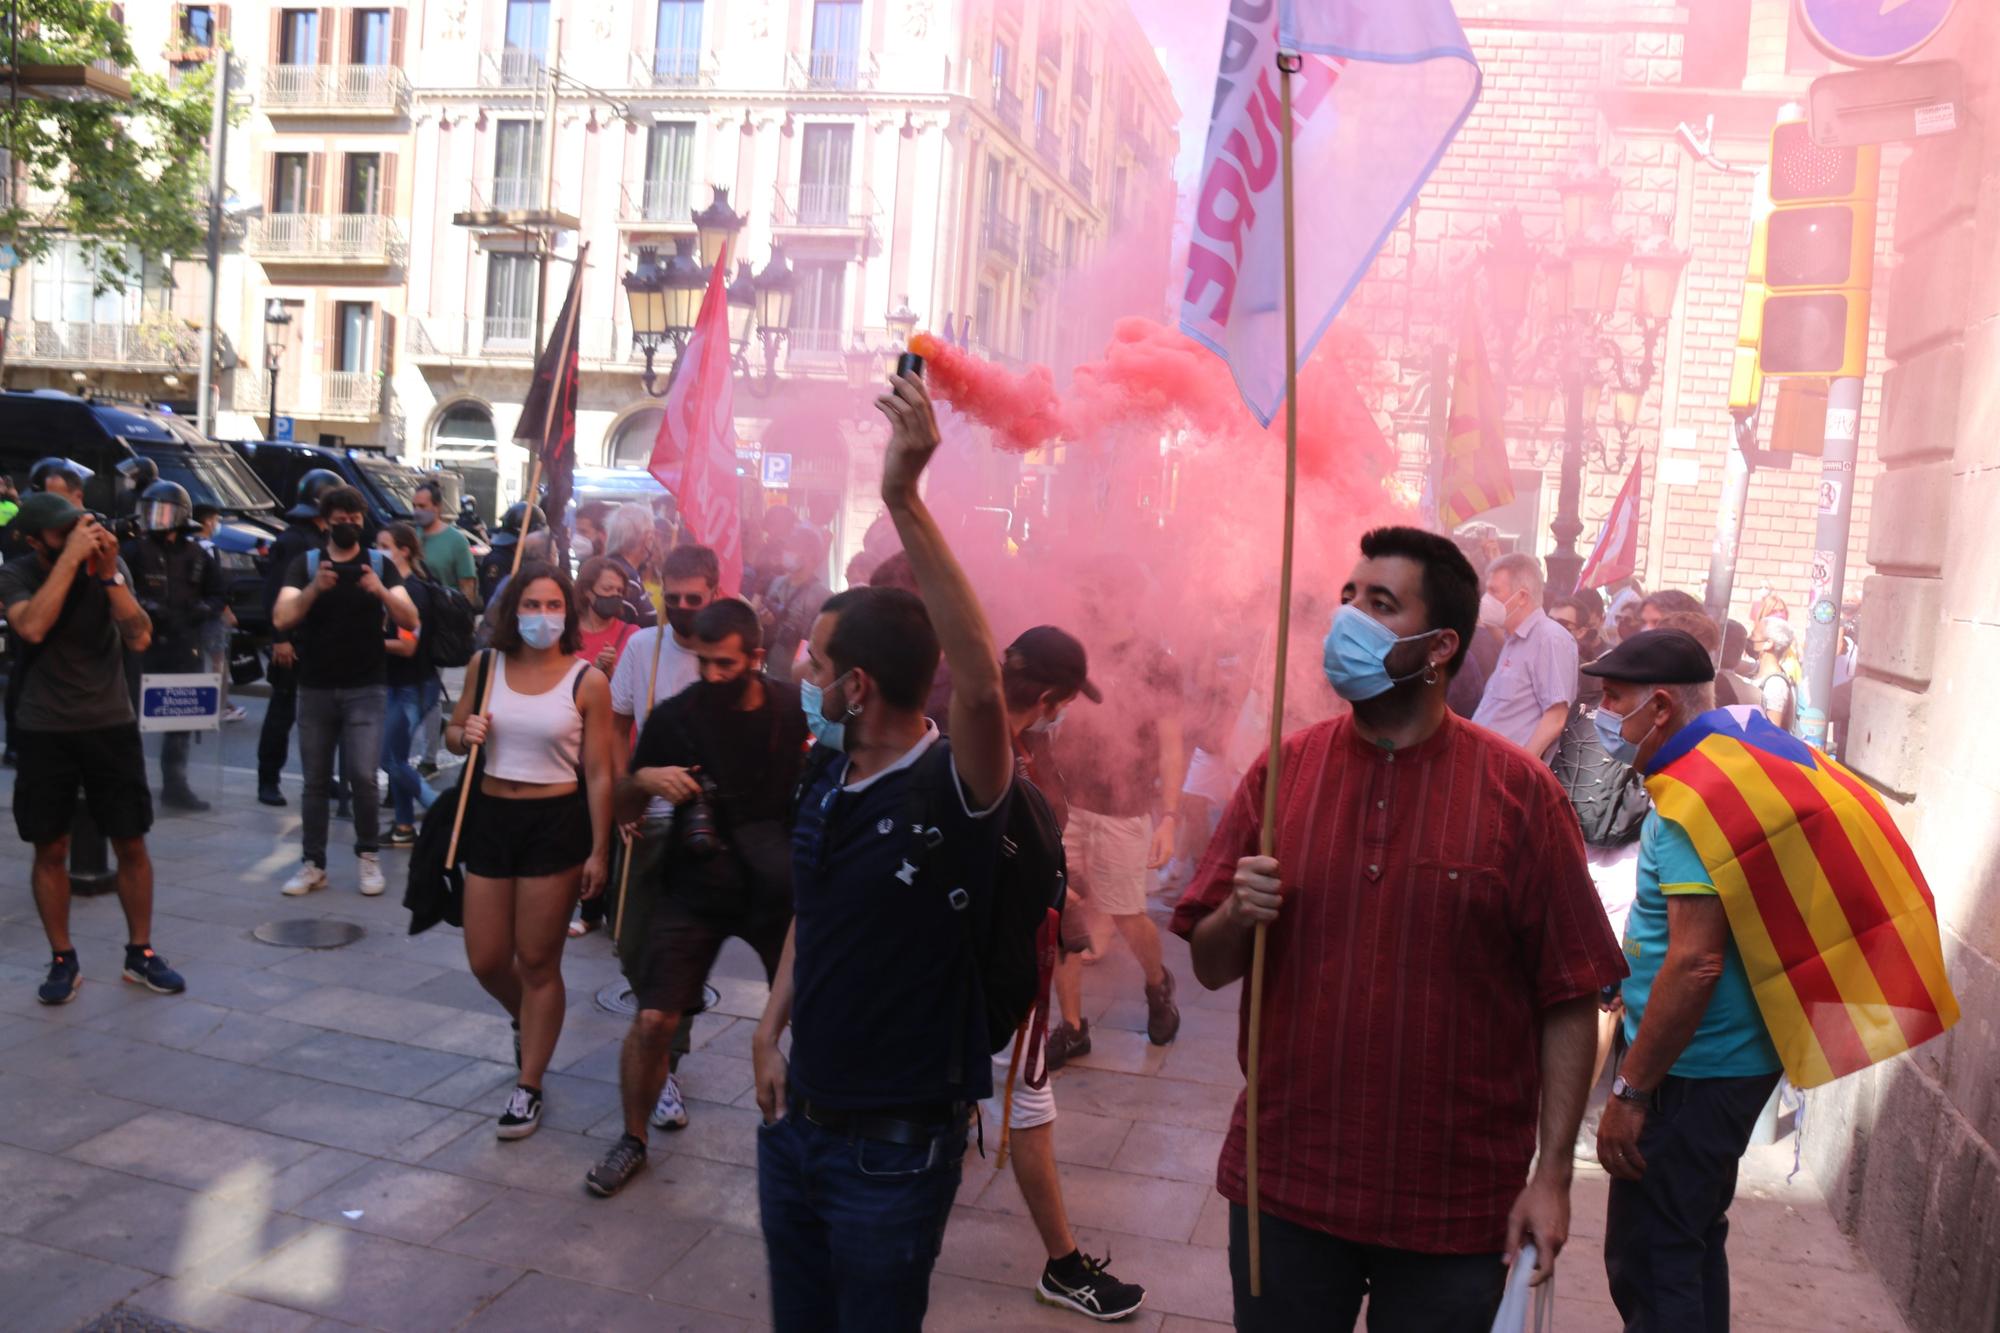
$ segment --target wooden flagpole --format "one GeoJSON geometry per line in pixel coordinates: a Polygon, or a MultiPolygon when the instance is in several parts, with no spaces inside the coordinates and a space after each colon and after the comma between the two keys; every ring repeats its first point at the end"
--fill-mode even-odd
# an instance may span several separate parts
{"type": "MultiPolygon", "coordinates": [[[[625,841],[625,853],[621,866],[617,911],[612,930],[612,939],[615,944],[621,937],[633,851],[635,840],[627,837],[625,841]]],[[[656,625],[656,635],[646,694],[646,716],[650,716],[656,696],[657,678],[665,639],[670,631],[668,623],[662,616],[656,625]]],[[[668,544],[670,549],[678,544],[682,523],[677,499],[673,528],[668,544]]],[[[641,573],[641,595],[651,597],[645,590],[641,573]]],[[[643,729],[644,717],[638,718],[638,725],[643,729]]]]}
{"type": "MultiPolygon", "coordinates": [[[[1281,98],[1280,134],[1283,224],[1286,458],[1283,527],[1277,635],[1260,847],[1262,856],[1274,855],[1279,801],[1295,537],[1298,438],[1292,78],[1302,64],[1297,53],[1278,52],[1281,98]]],[[[1268,925],[1260,922],[1253,931],[1248,1030],[1245,1148],[1249,1285],[1252,1299],[1262,1296],[1259,1166],[1259,1082],[1263,1002],[1268,925]]]]}

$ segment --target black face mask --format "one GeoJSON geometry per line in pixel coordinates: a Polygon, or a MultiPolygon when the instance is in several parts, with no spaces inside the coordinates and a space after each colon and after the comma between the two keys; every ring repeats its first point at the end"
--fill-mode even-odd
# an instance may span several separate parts
{"type": "Polygon", "coordinates": [[[735,678],[723,681],[703,681],[700,685],[703,699],[718,708],[733,708],[738,707],[746,694],[752,679],[752,672],[747,670],[735,678]]]}
{"type": "Polygon", "coordinates": [[[352,550],[360,545],[361,524],[337,522],[329,524],[328,530],[330,544],[337,550],[352,550]]]}
{"type": "Polygon", "coordinates": [[[691,636],[699,608],[673,607],[666,610],[666,618],[674,633],[684,638],[691,636]]]}
{"type": "Polygon", "coordinates": [[[616,597],[595,597],[592,604],[593,609],[598,616],[607,620],[620,618],[625,607],[624,600],[616,597]]]}

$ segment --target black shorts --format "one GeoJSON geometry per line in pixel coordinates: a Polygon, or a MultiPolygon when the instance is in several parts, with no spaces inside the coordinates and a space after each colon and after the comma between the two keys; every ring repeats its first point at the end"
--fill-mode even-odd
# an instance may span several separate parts
{"type": "Polygon", "coordinates": [[[591,854],[593,839],[587,797],[581,788],[567,795],[538,798],[501,798],[474,789],[469,800],[461,841],[465,871],[489,879],[510,879],[553,875],[581,865],[591,854]]]}
{"type": "Polygon", "coordinates": [[[34,844],[51,843],[70,834],[79,789],[98,828],[111,840],[144,836],[152,826],[153,810],[140,734],[136,721],[106,728],[68,732],[15,730],[12,739],[18,758],[13,794],[13,813],[20,838],[34,844]]]}
{"type": "Polygon", "coordinates": [[[744,940],[756,951],[765,968],[768,980],[774,978],[790,923],[789,915],[764,916],[743,921],[727,921],[701,916],[670,900],[655,907],[633,994],[638,1009],[692,1015],[704,1009],[704,986],[725,941],[733,936],[744,940]]]}

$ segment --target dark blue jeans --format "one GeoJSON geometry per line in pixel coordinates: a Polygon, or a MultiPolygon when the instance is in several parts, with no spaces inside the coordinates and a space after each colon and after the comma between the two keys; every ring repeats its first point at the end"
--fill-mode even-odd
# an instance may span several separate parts
{"type": "Polygon", "coordinates": [[[1354,1242],[1261,1213],[1262,1296],[1249,1295],[1248,1216],[1242,1204],[1229,1205],[1229,1258],[1234,1294],[1235,1325],[1239,1333],[1288,1333],[1299,1329],[1352,1330],[1365,1295],[1370,1333],[1490,1333],[1507,1275],[1499,1254],[1428,1254],[1354,1242]]]}
{"type": "Polygon", "coordinates": [[[388,687],[382,741],[381,765],[387,776],[394,809],[394,824],[402,826],[414,826],[418,806],[429,807],[438,795],[428,786],[410,763],[410,753],[424,714],[437,700],[442,685],[434,675],[420,685],[388,687]]]}
{"type": "Polygon", "coordinates": [[[1775,1073],[1744,1077],[1697,1079],[1668,1076],[1661,1084],[1639,1134],[1638,1147],[1646,1165],[1641,1181],[1611,1181],[1605,1231],[1605,1264],[1612,1297],[1629,1333],[1723,1333],[1730,1328],[1730,1287],[1725,1247],[1740,1158],[1779,1076],[1775,1073]]]}
{"type": "Polygon", "coordinates": [[[759,1198],[771,1280],[771,1312],[777,1333],[843,1329],[852,1333],[920,1333],[927,1307],[929,1281],[960,1180],[967,1133],[963,1123],[916,1147],[849,1137],[815,1125],[795,1112],[758,1131],[759,1198]]]}

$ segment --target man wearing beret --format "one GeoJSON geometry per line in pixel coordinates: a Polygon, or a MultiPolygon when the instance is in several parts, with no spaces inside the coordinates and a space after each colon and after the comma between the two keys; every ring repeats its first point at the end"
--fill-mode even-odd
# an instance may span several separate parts
{"type": "MultiPolygon", "coordinates": [[[[1611,1293],[1628,1330],[1726,1330],[1729,1326],[1729,1287],[1725,1245],[1740,1156],[1780,1074],[1780,1060],[1755,999],[1716,885],[1686,832],[1654,811],[1648,813],[1641,830],[1636,899],[1626,922],[1625,944],[1630,970],[1622,986],[1627,1049],[1597,1134],[1599,1160],[1612,1178],[1606,1227],[1606,1265],[1611,1293]]],[[[1607,752],[1647,774],[1678,733],[1714,707],[1714,666],[1705,648],[1684,630],[1656,629],[1635,634],[1581,671],[1604,682],[1604,699],[1596,721],[1607,752]]]]}

